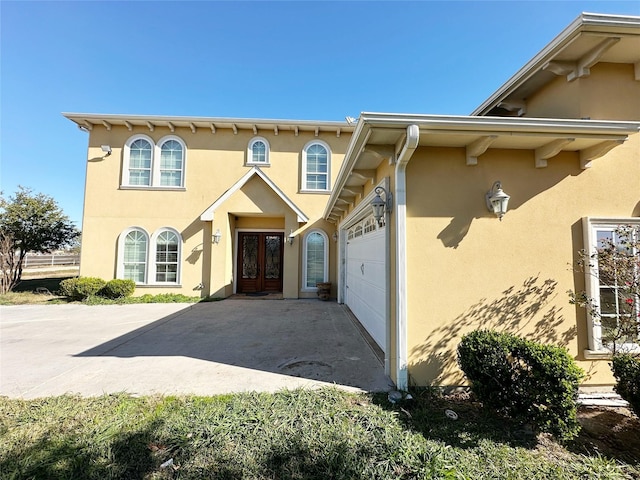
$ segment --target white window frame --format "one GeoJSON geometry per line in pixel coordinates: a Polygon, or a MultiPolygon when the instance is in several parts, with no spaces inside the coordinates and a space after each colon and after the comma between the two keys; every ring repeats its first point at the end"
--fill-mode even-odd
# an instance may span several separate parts
{"type": "Polygon", "coordinates": [[[253,138],[252,138],[248,144],[246,155],[246,165],[257,166],[270,166],[270,145],[267,139],[263,137],[258,136],[253,138]],[[256,142],[261,142],[265,144],[265,162],[258,162],[253,160],[253,147],[256,142]]]}
{"type": "Polygon", "coordinates": [[[147,244],[145,263],[145,273],[143,282],[136,282],[136,285],[146,285],[149,277],[149,264],[150,238],[148,232],[143,228],[138,226],[134,226],[126,229],[119,235],[117,249],[117,259],[116,278],[125,279],[124,257],[126,236],[135,231],[142,232],[145,236],[147,244]]]}
{"type": "Polygon", "coordinates": [[[187,155],[187,148],[185,142],[179,137],[175,135],[165,135],[156,142],[149,135],[137,134],[130,137],[125,143],[123,151],[121,178],[120,188],[125,189],[148,190],[184,190],[185,186],[187,155]],[[151,159],[150,185],[135,185],[130,183],[129,171],[130,165],[130,147],[137,139],[142,139],[150,143],[152,152],[151,159]],[[181,181],[180,185],[176,186],[167,185],[165,186],[161,185],[161,146],[169,140],[174,140],[181,144],[183,153],[181,181]]]}
{"type": "MultiPolygon", "coordinates": [[[[584,249],[591,255],[596,254],[597,236],[597,230],[607,230],[614,231],[618,226],[629,225],[636,225],[640,226],[640,218],[605,218],[583,217],[584,249]]],[[[611,358],[611,350],[602,341],[602,327],[599,319],[594,317],[587,310],[588,349],[584,352],[586,359],[611,358]]],[[[597,267],[585,267],[585,290],[587,295],[593,302],[595,307],[599,309],[600,295],[600,286],[597,271],[597,267]]],[[[640,343],[626,343],[616,346],[622,351],[634,353],[640,353],[640,343]]]]}
{"type": "Polygon", "coordinates": [[[152,186],[153,186],[165,189],[177,189],[184,187],[185,177],[186,158],[187,152],[186,145],[180,137],[173,135],[168,135],[161,138],[154,147],[154,160],[153,164],[157,164],[157,167],[153,168],[153,177],[152,186]],[[182,148],[182,159],[181,180],[180,185],[173,186],[167,185],[161,185],[161,158],[162,146],[166,143],[172,140],[178,142],[182,148]]]}
{"type": "Polygon", "coordinates": [[[149,273],[148,280],[148,284],[157,285],[168,285],[173,286],[181,284],[182,247],[183,243],[183,239],[180,233],[175,229],[168,227],[163,227],[156,230],[151,237],[149,252],[148,269],[149,273]],[[160,282],[156,280],[157,270],[157,263],[156,259],[157,249],[157,239],[163,232],[170,232],[176,235],[178,239],[177,260],[176,282],[160,282]]]}
{"type": "Polygon", "coordinates": [[[322,229],[312,229],[305,233],[303,241],[302,278],[302,286],[301,290],[304,292],[315,292],[318,290],[316,286],[311,287],[307,285],[307,270],[308,240],[312,234],[318,233],[324,238],[324,249],[323,282],[327,282],[329,277],[329,237],[322,229]]]}
{"type": "Polygon", "coordinates": [[[124,279],[124,255],[125,241],[128,234],[134,231],[139,231],[145,235],[147,243],[147,255],[145,259],[145,275],[144,282],[135,282],[139,286],[162,286],[181,287],[182,257],[182,252],[184,241],[182,236],[176,229],[169,227],[164,227],[158,228],[151,236],[144,228],[137,226],[133,226],[122,231],[118,238],[117,247],[117,255],[116,278],[124,279]],[[159,235],[166,231],[176,234],[179,243],[178,248],[178,257],[176,278],[176,282],[156,282],[156,275],[157,271],[156,264],[157,240],[159,235]]]}
{"type": "Polygon", "coordinates": [[[307,193],[330,193],[331,189],[331,158],[332,154],[329,146],[326,142],[316,139],[308,142],[304,147],[302,151],[301,185],[301,191],[307,193]],[[319,189],[309,188],[307,184],[307,150],[314,145],[320,145],[327,150],[327,169],[326,176],[327,180],[326,185],[326,189],[319,189]]]}
{"type": "Polygon", "coordinates": [[[121,186],[135,188],[139,188],[143,189],[150,188],[153,184],[154,160],[154,152],[155,144],[152,138],[146,135],[138,134],[131,137],[125,142],[123,156],[122,171],[121,186]],[[136,185],[130,183],[130,153],[131,145],[136,141],[141,139],[146,141],[150,144],[151,150],[150,181],[150,185],[136,185]]]}

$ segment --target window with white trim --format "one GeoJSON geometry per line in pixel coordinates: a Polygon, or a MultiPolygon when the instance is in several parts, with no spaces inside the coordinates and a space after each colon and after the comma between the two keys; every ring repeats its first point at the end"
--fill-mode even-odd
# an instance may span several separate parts
{"type": "Polygon", "coordinates": [[[139,227],[131,227],[122,232],[118,240],[117,278],[134,280],[139,285],[177,285],[180,281],[180,273],[182,240],[180,235],[176,230],[169,228],[159,228],[150,238],[145,230],[139,227]]]}
{"type": "Polygon", "coordinates": [[[305,146],[302,153],[302,191],[318,191],[325,192],[330,190],[330,164],[331,156],[329,146],[324,142],[318,140],[314,140],[305,146]]]}
{"type": "Polygon", "coordinates": [[[640,298],[638,298],[638,285],[640,281],[640,253],[638,249],[640,233],[640,219],[603,219],[585,218],[586,249],[590,256],[590,265],[585,266],[586,278],[586,293],[592,304],[588,309],[589,332],[589,349],[596,351],[640,351],[640,298]]]}
{"type": "Polygon", "coordinates": [[[316,284],[328,281],[328,237],[325,232],[318,230],[313,230],[305,235],[303,247],[303,280],[304,278],[303,290],[317,290],[316,284]]]}
{"type": "Polygon", "coordinates": [[[180,248],[180,241],[177,232],[170,230],[162,230],[155,238],[155,283],[178,283],[179,258],[180,248]]]}
{"type": "Polygon", "coordinates": [[[145,230],[133,228],[122,233],[120,240],[120,250],[122,254],[120,278],[132,280],[138,284],[142,284],[146,283],[147,265],[148,237],[145,230]]]}
{"type": "Polygon", "coordinates": [[[269,152],[270,148],[269,143],[265,138],[261,137],[255,137],[250,141],[248,145],[247,156],[247,164],[252,165],[269,165],[269,152]]]}
{"type": "Polygon", "coordinates": [[[121,186],[126,187],[143,188],[147,187],[169,189],[184,187],[184,179],[186,147],[183,141],[175,135],[164,136],[156,144],[150,136],[138,134],[129,138],[124,147],[121,186]]]}

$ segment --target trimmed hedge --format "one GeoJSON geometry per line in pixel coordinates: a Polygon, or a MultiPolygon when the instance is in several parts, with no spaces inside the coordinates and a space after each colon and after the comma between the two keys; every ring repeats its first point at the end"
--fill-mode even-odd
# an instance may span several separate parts
{"type": "Polygon", "coordinates": [[[83,301],[90,297],[98,296],[110,299],[115,299],[128,297],[132,295],[135,290],[135,282],[131,280],[114,279],[108,282],[98,277],[76,277],[60,281],[58,293],[71,299],[83,301]]]}
{"type": "Polygon", "coordinates": [[[134,293],[136,285],[133,280],[113,279],[108,281],[104,287],[98,292],[98,295],[107,298],[112,299],[125,298],[130,296],[134,293]]]}
{"type": "Polygon", "coordinates": [[[612,360],[611,368],[616,379],[616,384],[613,389],[625,400],[629,403],[632,409],[639,418],[640,416],[640,358],[627,353],[615,355],[612,360]]]}
{"type": "Polygon", "coordinates": [[[458,347],[458,362],[471,384],[472,391],[484,405],[522,424],[529,424],[537,431],[550,433],[563,440],[571,439],[579,433],[580,426],[577,420],[577,404],[578,386],[584,374],[564,348],[537,343],[511,334],[485,330],[478,330],[465,335],[458,347]]]}

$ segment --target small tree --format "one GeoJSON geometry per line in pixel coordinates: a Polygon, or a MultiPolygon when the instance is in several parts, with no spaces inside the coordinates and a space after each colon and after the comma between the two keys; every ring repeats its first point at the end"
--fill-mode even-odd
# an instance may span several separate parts
{"type": "Polygon", "coordinates": [[[595,277],[600,288],[598,292],[590,295],[586,292],[569,292],[571,303],[584,307],[595,323],[599,323],[601,327],[601,343],[610,349],[613,355],[624,352],[626,346],[638,343],[640,329],[640,230],[637,226],[619,225],[608,237],[598,239],[598,244],[595,252],[580,251],[578,265],[580,269],[595,277]]]}
{"type": "Polygon", "coordinates": [[[52,197],[41,193],[34,194],[31,189],[20,187],[13,197],[6,198],[0,194],[0,245],[3,256],[1,294],[11,290],[21,281],[24,260],[27,252],[47,253],[71,244],[80,234],[52,197]]]}

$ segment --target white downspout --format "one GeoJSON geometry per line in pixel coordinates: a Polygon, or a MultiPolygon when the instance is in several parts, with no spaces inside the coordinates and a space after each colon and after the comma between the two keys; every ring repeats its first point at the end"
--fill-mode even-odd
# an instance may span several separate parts
{"type": "Polygon", "coordinates": [[[420,133],[418,125],[412,124],[407,127],[407,135],[405,144],[397,158],[396,165],[395,208],[396,230],[396,380],[396,389],[406,391],[408,388],[408,372],[407,363],[408,359],[407,344],[407,266],[406,235],[406,167],[417,147],[419,142],[420,133]]]}

